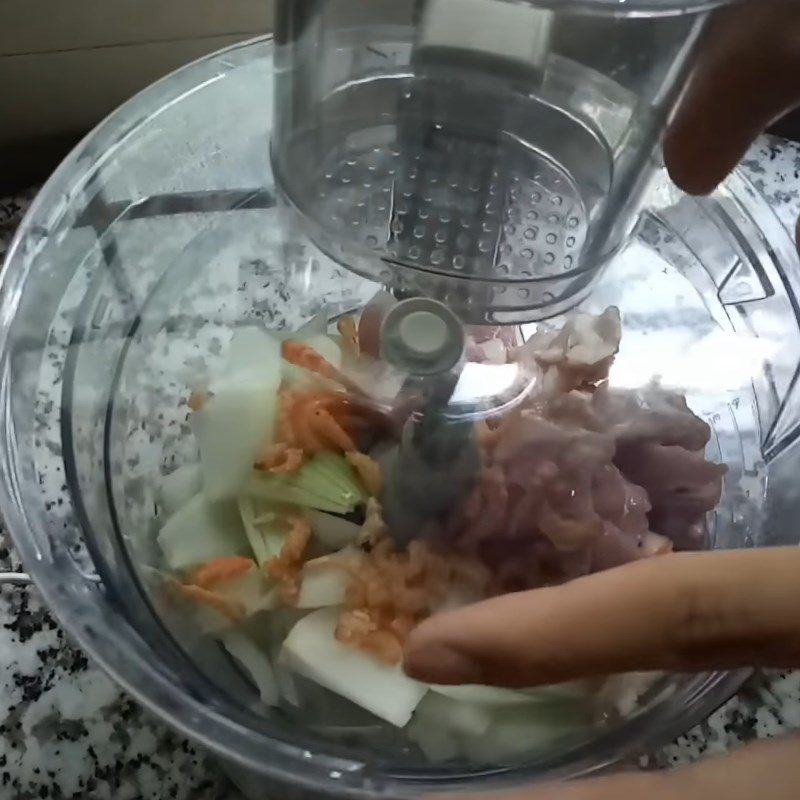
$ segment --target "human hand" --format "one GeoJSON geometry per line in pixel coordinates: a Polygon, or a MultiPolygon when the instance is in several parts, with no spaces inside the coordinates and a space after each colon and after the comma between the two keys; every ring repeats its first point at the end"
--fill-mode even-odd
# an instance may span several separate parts
{"type": "Polygon", "coordinates": [[[674,554],[640,561],[571,581],[563,585],[499,596],[455,611],[430,617],[411,633],[405,656],[405,671],[423,681],[442,684],[475,683],[515,687],[532,686],[606,674],[639,670],[695,671],[744,667],[800,667],[800,547],[674,554]]]}
{"type": "MultiPolygon", "coordinates": [[[[405,669],[412,677],[439,684],[474,683],[519,687],[634,670],[698,670],[752,666],[800,668],[800,547],[757,550],[675,554],[633,563],[554,587],[502,596],[428,619],[411,634],[405,654],[405,669]]],[[[800,795],[800,743],[789,740],[674,772],[629,774],[553,787],[518,790],[509,800],[618,800],[642,796],[650,800],[749,800],[762,794],[766,800],[796,800],[800,795]]]]}
{"type": "Polygon", "coordinates": [[[693,76],[668,130],[665,142],[665,159],[672,178],[681,188],[692,194],[710,193],[739,162],[752,142],[774,121],[800,103],[800,2],[796,0],[744,0],[718,14],[700,45],[700,53],[693,76]]]}
{"type": "MultiPolygon", "coordinates": [[[[742,158],[753,141],[772,123],[800,103],[800,2],[796,0],[747,0],[723,12],[706,35],[693,77],[667,132],[664,148],[667,167],[674,182],[687,193],[699,195],[710,193],[730,172],[742,158]]],[[[800,219],[794,235],[800,251],[800,219]]]]}

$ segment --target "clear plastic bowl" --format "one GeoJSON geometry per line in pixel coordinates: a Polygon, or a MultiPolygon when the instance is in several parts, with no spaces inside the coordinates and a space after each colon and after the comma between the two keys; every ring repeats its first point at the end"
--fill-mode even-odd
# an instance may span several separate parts
{"type": "MultiPolygon", "coordinates": [[[[263,40],[231,48],[186,67],[128,102],[80,144],[44,187],[16,236],[4,267],[0,313],[2,439],[0,502],[8,529],[49,605],[72,635],[131,694],[181,731],[259,777],[258,785],[352,797],[407,796],[464,786],[475,789],[585,773],[619,762],[684,731],[733,694],[743,678],[741,672],[684,677],[629,717],[565,746],[504,768],[430,767],[409,751],[338,745],[285,718],[260,712],[253,687],[214,644],[201,638],[160,604],[153,500],[162,474],[188,455],[185,386],[224,356],[226,338],[241,321],[262,321],[272,328],[297,325],[324,306],[334,313],[359,308],[378,287],[329,261],[291,226],[277,202],[267,149],[272,124],[271,102],[253,103],[272,86],[272,44],[263,40]]],[[[585,306],[590,311],[615,303],[622,310],[624,338],[613,379],[623,386],[641,386],[659,372],[665,383],[682,385],[692,406],[714,429],[709,457],[729,464],[722,503],[709,521],[715,547],[754,547],[797,542],[790,525],[800,509],[792,481],[798,427],[797,354],[800,350],[798,257],[788,233],[749,183],[736,174],[710,199],[699,201],[681,196],[662,174],[647,197],[648,212],[585,306]]]]}

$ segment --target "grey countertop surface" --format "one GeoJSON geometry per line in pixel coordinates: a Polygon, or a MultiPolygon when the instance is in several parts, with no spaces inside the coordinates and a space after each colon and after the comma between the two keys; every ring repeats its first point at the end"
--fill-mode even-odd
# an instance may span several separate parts
{"type": "MultiPolygon", "coordinates": [[[[195,800],[225,800],[237,796],[223,773],[212,759],[176,734],[122,692],[82,652],[71,645],[40,599],[36,588],[4,586],[0,596],[0,796],[22,800],[37,798],[99,798],[155,800],[191,798],[195,800]]],[[[738,695],[706,721],[648,759],[650,767],[691,762],[706,754],[735,748],[751,740],[773,737],[800,728],[800,673],[757,673],[738,695]]],[[[788,228],[793,228],[800,211],[800,146],[765,137],[752,149],[743,166],[788,228]]],[[[0,199],[0,260],[33,193],[0,199]]],[[[10,540],[0,531],[0,570],[20,569],[10,540]]]]}

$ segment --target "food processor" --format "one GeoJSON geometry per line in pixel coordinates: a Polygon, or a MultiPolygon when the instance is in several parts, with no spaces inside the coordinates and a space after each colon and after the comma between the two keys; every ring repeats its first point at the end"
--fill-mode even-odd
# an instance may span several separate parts
{"type": "Polygon", "coordinates": [[[248,796],[400,797],[458,789],[478,790],[581,775],[628,760],[684,731],[732,695],[744,678],[740,672],[668,677],[651,684],[624,710],[550,740],[524,740],[516,752],[431,759],[416,739],[312,685],[301,713],[264,702],[264,689],[176,599],[163,547],[165,478],[198,458],[198,411],[236,384],[231,352],[253,331],[284,349],[310,331],[344,348],[351,322],[357,319],[362,350],[366,309],[378,319],[369,371],[344,375],[345,389],[369,395],[385,415],[403,409],[393,449],[374,454],[387,485],[381,500],[399,549],[415,538],[434,541],[453,510],[464,507],[481,460],[473,436],[476,426],[524,403],[539,373],[504,357],[490,364],[500,341],[504,354],[593,316],[621,325],[622,343],[603,359],[611,387],[638,395],[654,386],[680,394],[711,435],[702,458],[727,467],[718,503],[703,522],[704,546],[725,548],[797,543],[790,525],[800,502],[791,488],[798,428],[799,262],[793,240],[746,177],[736,172],[709,198],[690,198],[672,186],[661,161],[659,141],[719,3],[666,0],[418,1],[289,0],[277,4],[275,37],[237,45],[189,65],[124,104],[81,143],[42,189],[11,246],[2,277],[0,332],[3,449],[0,488],[4,519],[30,573],[65,628],[134,697],[220,757],[248,796]],[[421,492],[419,477],[450,466],[444,492],[421,492]]]}

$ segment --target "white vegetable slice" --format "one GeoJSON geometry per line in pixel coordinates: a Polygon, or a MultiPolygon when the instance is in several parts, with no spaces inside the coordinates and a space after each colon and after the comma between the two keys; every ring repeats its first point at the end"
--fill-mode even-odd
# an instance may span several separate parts
{"type": "Polygon", "coordinates": [[[427,690],[426,686],[406,676],[399,665],[391,666],[381,662],[367,653],[345,645],[335,639],[335,630],[340,612],[339,608],[326,608],[309,614],[296,624],[283,644],[286,657],[294,670],[398,727],[404,726],[427,690]]]}
{"type": "Polygon", "coordinates": [[[202,490],[202,477],[200,465],[196,463],[182,466],[161,478],[158,493],[159,504],[165,516],[169,517],[190,501],[192,497],[202,490]]]}
{"type": "Polygon", "coordinates": [[[432,725],[437,725],[455,733],[477,736],[484,735],[493,721],[492,706],[482,706],[452,699],[435,692],[429,692],[425,696],[415,712],[432,725]]]}
{"type": "Polygon", "coordinates": [[[454,702],[476,706],[487,706],[491,707],[516,705],[536,702],[533,697],[508,689],[479,685],[431,685],[432,693],[448,698],[454,702]]]}
{"type": "Polygon", "coordinates": [[[493,720],[494,706],[473,704],[450,698],[434,690],[427,693],[415,711],[412,719],[406,729],[409,738],[417,744],[429,760],[436,762],[446,761],[462,755],[461,736],[480,738],[487,732],[493,720]]]}
{"type": "Polygon", "coordinates": [[[309,519],[314,536],[326,548],[335,551],[357,542],[361,529],[357,524],[338,516],[315,510],[310,512],[309,519]]]}
{"type": "Polygon", "coordinates": [[[586,703],[576,701],[575,694],[567,696],[533,690],[518,691],[484,686],[463,685],[459,686],[433,686],[418,707],[407,733],[433,762],[464,756],[481,763],[499,763],[536,750],[573,732],[585,719],[586,703]]]}
{"type": "Polygon", "coordinates": [[[297,608],[320,608],[340,605],[344,603],[350,573],[348,570],[356,567],[364,557],[363,553],[356,548],[346,548],[340,552],[314,559],[305,564],[301,573],[301,581],[297,603],[297,608]]]}
{"type": "Polygon", "coordinates": [[[331,566],[304,569],[296,607],[303,609],[321,608],[340,605],[344,603],[347,584],[347,575],[342,569],[331,566]]]}
{"type": "Polygon", "coordinates": [[[580,723],[572,709],[555,706],[526,706],[522,705],[504,709],[494,715],[492,723],[482,735],[463,734],[460,738],[465,754],[473,761],[485,764],[499,764],[540,751],[575,732],[580,723]]]}
{"type": "Polygon", "coordinates": [[[405,730],[410,740],[416,743],[430,762],[439,763],[456,759],[461,755],[461,747],[455,736],[445,727],[439,724],[432,724],[429,718],[416,712],[405,730]]]}
{"type": "Polygon", "coordinates": [[[492,706],[496,707],[540,704],[567,703],[585,700],[588,693],[586,687],[576,682],[515,691],[510,689],[480,685],[431,685],[431,691],[464,703],[482,706],[492,706]]]}
{"type": "Polygon", "coordinates": [[[248,327],[237,330],[231,343],[228,374],[214,389],[214,393],[200,409],[192,414],[191,421],[201,454],[201,463],[205,492],[211,501],[235,496],[242,485],[247,482],[258,453],[273,434],[277,404],[277,393],[281,379],[280,343],[261,329],[248,327]]]}
{"type": "Polygon", "coordinates": [[[224,556],[249,555],[249,548],[236,505],[232,502],[210,503],[203,494],[198,494],[168,519],[158,535],[158,541],[170,569],[174,571],[183,570],[224,556]]]}
{"type": "Polygon", "coordinates": [[[258,688],[261,699],[266,705],[275,706],[279,701],[279,694],[275,674],[267,656],[246,636],[235,631],[231,631],[221,636],[221,641],[226,649],[241,665],[250,676],[258,688]]]}

